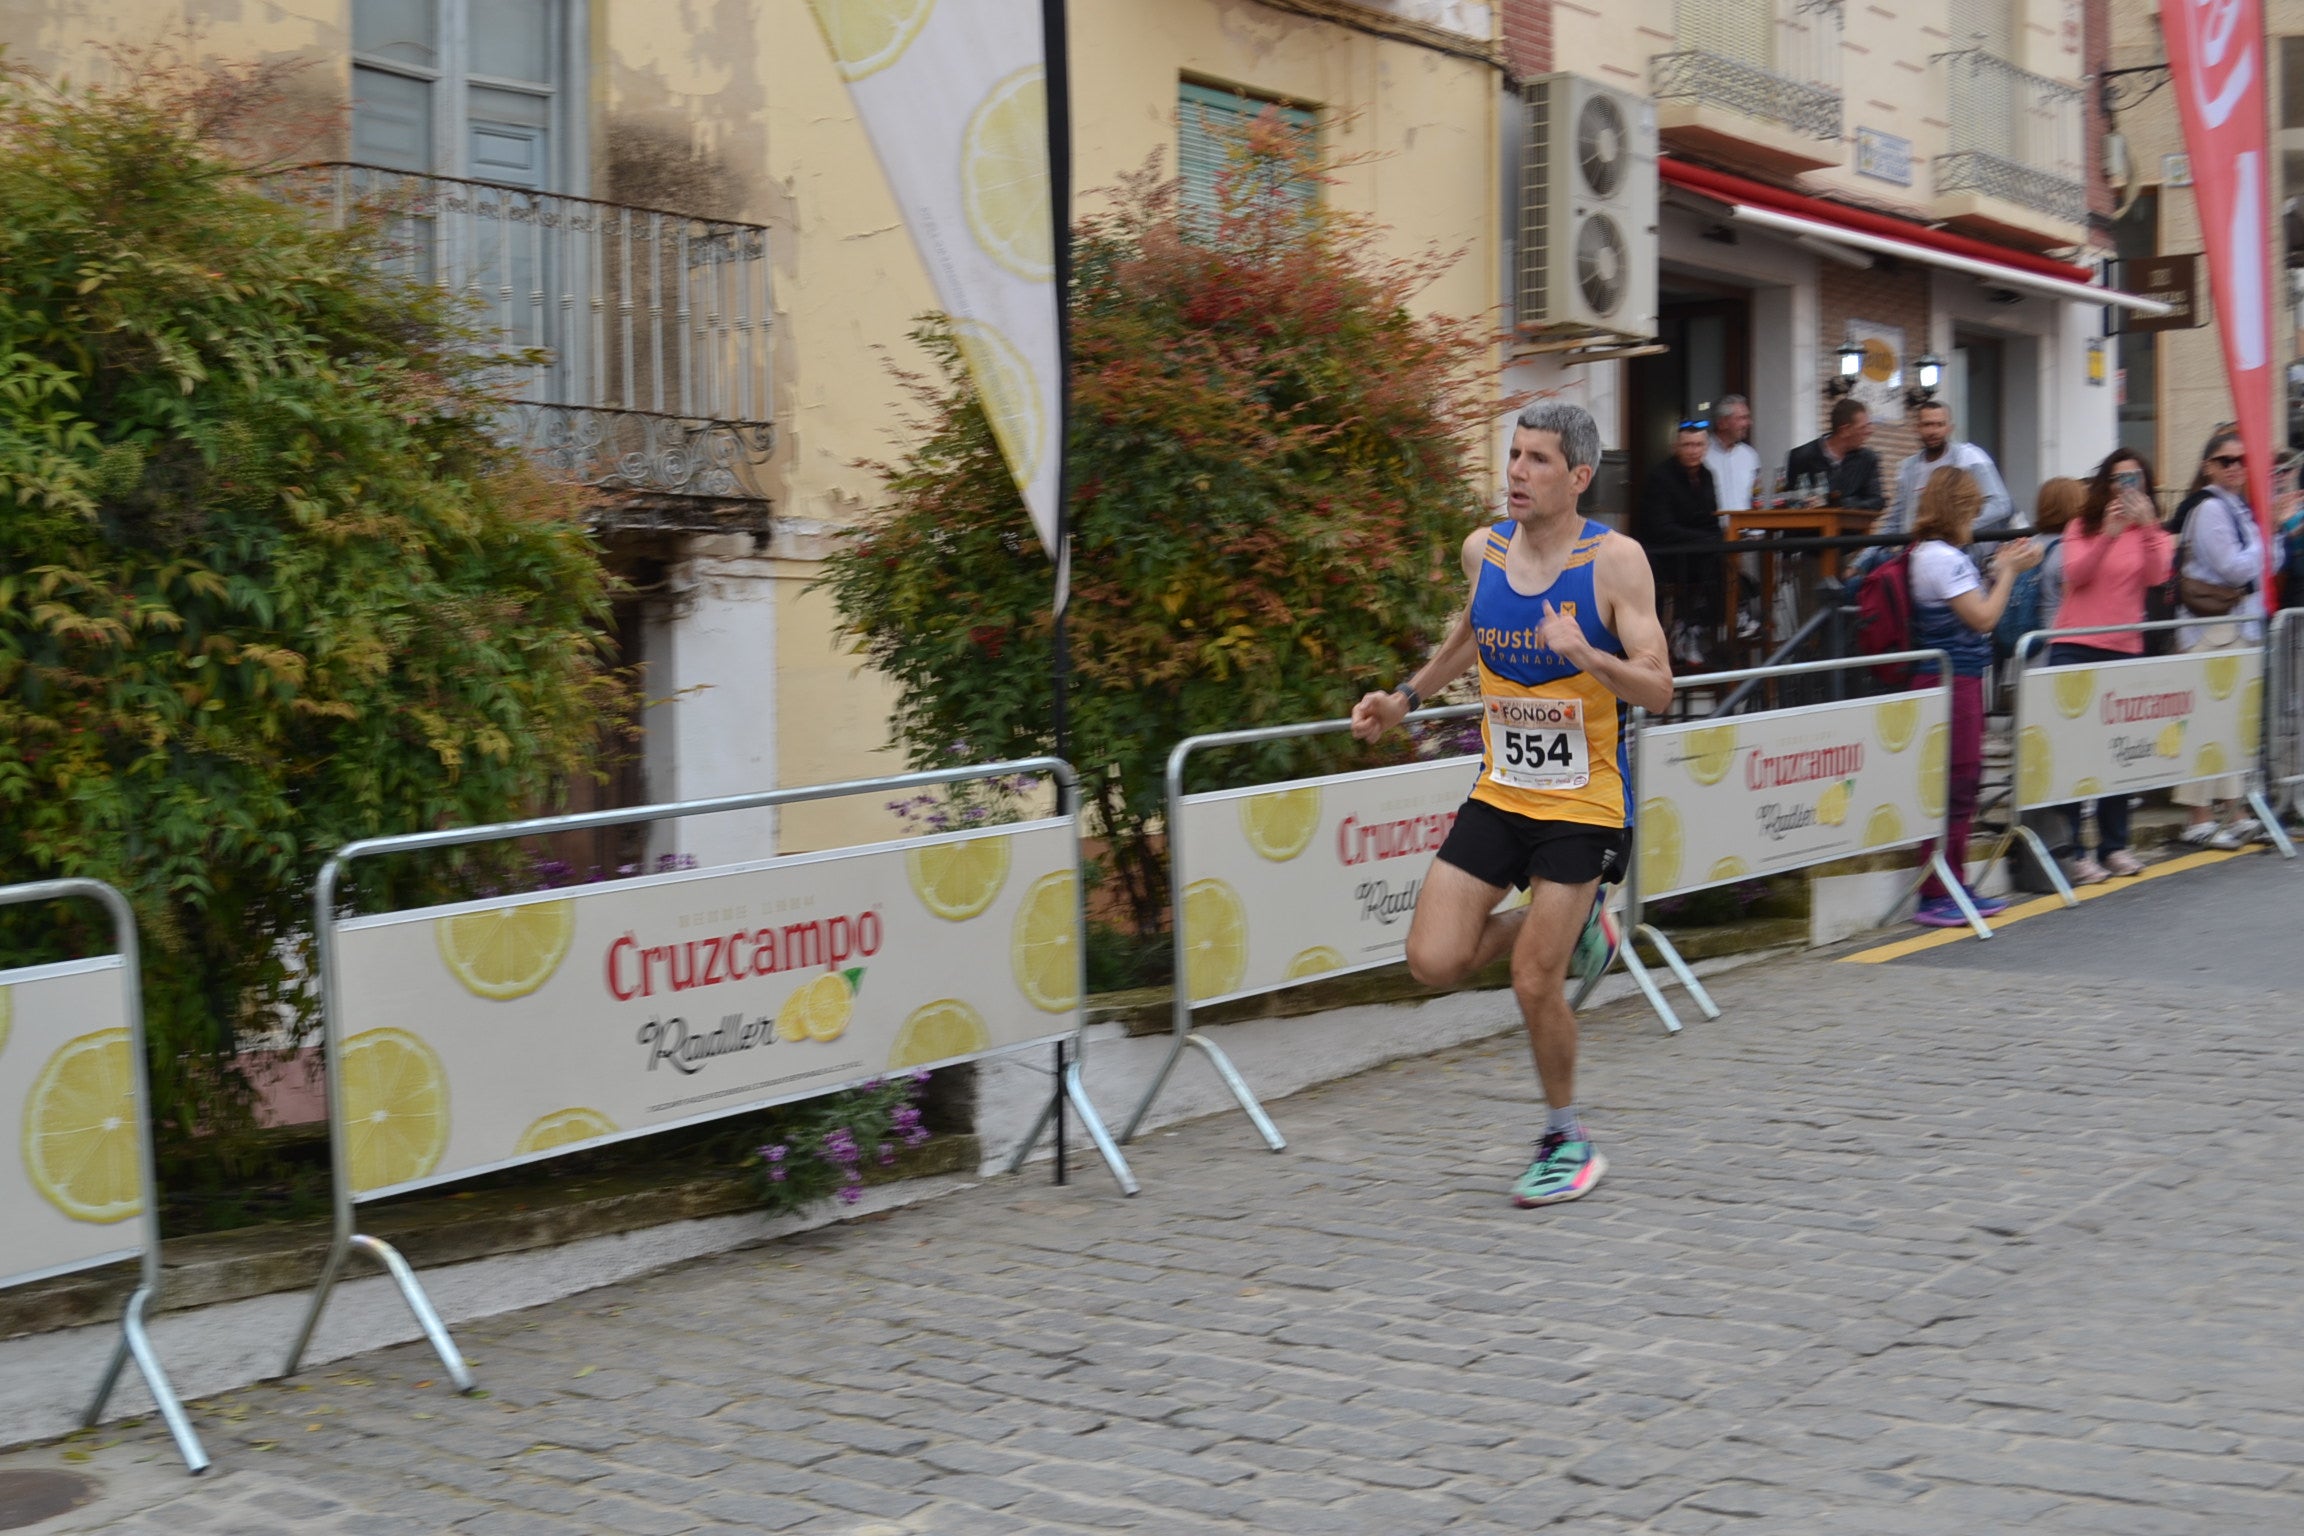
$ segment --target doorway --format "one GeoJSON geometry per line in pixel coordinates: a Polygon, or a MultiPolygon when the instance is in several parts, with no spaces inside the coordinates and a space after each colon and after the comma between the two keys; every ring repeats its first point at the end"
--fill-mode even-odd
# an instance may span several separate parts
{"type": "Polygon", "coordinates": [[[2000,337],[1956,330],[1951,364],[1947,370],[1946,397],[1953,411],[1955,436],[1980,446],[2006,472],[2006,344],[2000,337]]]}
{"type": "Polygon", "coordinates": [[[1667,349],[1663,354],[1635,359],[1627,366],[1626,436],[1632,504],[1637,506],[1648,472],[1667,454],[1679,421],[1709,417],[1719,400],[1729,394],[1751,394],[1751,303],[1748,291],[1666,273],[1661,276],[1657,336],[1667,349]]]}

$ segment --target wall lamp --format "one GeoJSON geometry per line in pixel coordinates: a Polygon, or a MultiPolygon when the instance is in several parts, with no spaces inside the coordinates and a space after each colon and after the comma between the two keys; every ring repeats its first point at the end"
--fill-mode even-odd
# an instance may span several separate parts
{"type": "Polygon", "coordinates": [[[1851,337],[1839,348],[1837,376],[1827,380],[1824,387],[1826,398],[1836,400],[1851,393],[1859,380],[1866,356],[1864,346],[1851,337]]]}
{"type": "Polygon", "coordinates": [[[1942,380],[1943,364],[1941,359],[1932,352],[1923,356],[1916,365],[1917,383],[1906,391],[1906,403],[1908,408],[1916,410],[1932,402],[1942,380]]]}

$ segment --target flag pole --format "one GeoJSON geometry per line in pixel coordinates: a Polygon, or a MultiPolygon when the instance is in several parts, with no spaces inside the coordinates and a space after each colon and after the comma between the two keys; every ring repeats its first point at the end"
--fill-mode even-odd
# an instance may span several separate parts
{"type": "MultiPolygon", "coordinates": [[[[1071,560],[1069,431],[1071,410],[1069,293],[1072,263],[1070,90],[1066,0],[1042,0],[1043,44],[1057,362],[1055,441],[1057,480],[1053,525],[1055,566],[1052,637],[1052,721],[1055,757],[1070,760],[1068,693],[1070,662],[1067,626],[1071,560]]],[[[1053,1114],[1055,1166],[1054,1183],[1066,1183],[1065,1104],[1067,1089],[1066,1047],[1061,1040],[1054,1047],[1053,1114]]],[[[1060,784],[1058,811],[1078,815],[1079,807],[1064,803],[1060,784]]]]}

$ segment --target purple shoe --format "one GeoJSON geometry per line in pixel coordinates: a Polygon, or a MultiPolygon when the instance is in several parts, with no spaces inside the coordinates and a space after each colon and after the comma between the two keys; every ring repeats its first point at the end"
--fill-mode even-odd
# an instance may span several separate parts
{"type": "Polygon", "coordinates": [[[2006,912],[2011,904],[2009,900],[2002,898],[1989,897],[1971,892],[1970,899],[1979,916],[1986,918],[1994,917],[2006,912]]]}
{"type": "Polygon", "coordinates": [[[1917,907],[1911,919],[1915,924],[1935,928],[1955,928],[1968,926],[1966,916],[1948,895],[1923,901],[1917,907]]]}

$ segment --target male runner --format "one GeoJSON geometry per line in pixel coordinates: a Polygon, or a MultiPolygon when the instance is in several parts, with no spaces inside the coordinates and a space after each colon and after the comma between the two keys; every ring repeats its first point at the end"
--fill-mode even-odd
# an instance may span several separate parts
{"type": "Polygon", "coordinates": [[[1663,713],[1674,696],[1666,640],[1656,614],[1652,574],[1641,546],[1576,513],[1601,453],[1593,417],[1576,405],[1539,401],[1518,417],[1508,463],[1509,521],[1473,532],[1461,548],[1471,601],[1433,657],[1394,693],[1368,693],[1353,710],[1354,735],[1372,742],[1477,660],[1484,704],[1484,755],[1478,779],[1420,890],[1406,950],[1410,972],[1428,985],[1453,986],[1509,950],[1516,993],[1550,1112],[1533,1162],[1513,1188],[1515,1204],[1526,1207],[1577,1199],[1591,1190],[1606,1170],[1574,1107],[1577,1026],[1564,992],[1564,972],[1603,879],[1616,878],[1629,854],[1626,705],[1663,713]],[[1525,908],[1495,913],[1508,886],[1531,893],[1525,908]]]}

